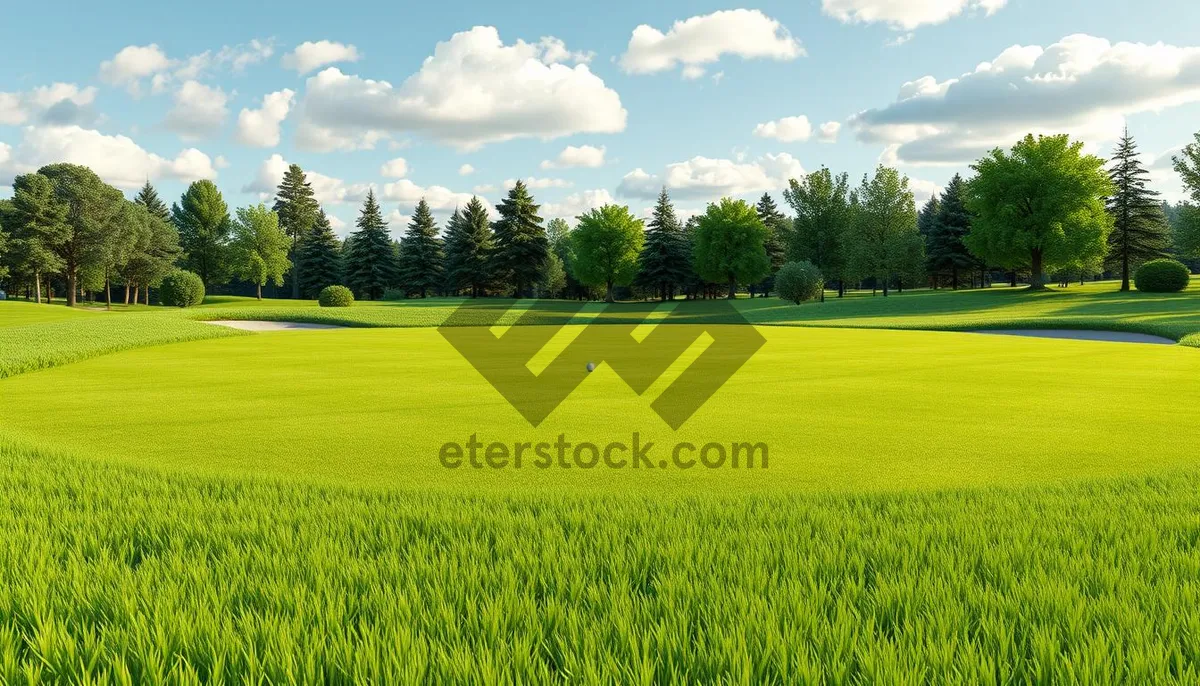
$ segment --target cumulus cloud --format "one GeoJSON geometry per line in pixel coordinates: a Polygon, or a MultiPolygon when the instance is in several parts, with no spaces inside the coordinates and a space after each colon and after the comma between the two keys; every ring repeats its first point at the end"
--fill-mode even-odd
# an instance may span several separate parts
{"type": "Polygon", "coordinates": [[[224,46],[216,52],[207,51],[181,59],[169,58],[157,44],[142,46],[130,45],[120,50],[112,59],[102,62],[100,68],[100,80],[108,84],[125,87],[134,96],[140,96],[144,79],[150,78],[154,93],[165,92],[174,82],[195,80],[217,67],[227,67],[237,72],[268,59],[274,52],[274,41],[254,39],[248,43],[232,46],[224,46]]]}
{"type": "Polygon", "coordinates": [[[639,167],[624,176],[617,189],[620,196],[648,199],[656,197],[664,185],[677,197],[715,199],[722,197],[777,190],[786,186],[789,179],[801,177],[805,172],[798,160],[786,153],[776,155],[768,154],[751,162],[709,158],[698,156],[686,161],[668,165],[663,175],[650,174],[639,167]]]}
{"type": "Polygon", "coordinates": [[[104,82],[113,85],[125,87],[129,92],[136,95],[140,92],[140,83],[142,79],[168,69],[172,63],[156,43],[144,46],[128,46],[122,49],[111,59],[101,62],[99,78],[104,82]]]}
{"type": "Polygon", "coordinates": [[[666,33],[644,24],[634,29],[625,53],[620,57],[620,65],[626,73],[645,74],[666,71],[683,64],[683,78],[696,79],[705,74],[704,65],[716,62],[724,55],[735,55],[746,59],[759,58],[790,60],[805,55],[804,49],[781,23],[758,10],[737,9],[720,11],[675,22],[666,33]]]}
{"type": "Polygon", "coordinates": [[[238,118],[236,138],[240,143],[253,147],[273,147],[279,144],[281,124],[287,116],[296,94],[288,88],[263,96],[262,105],[259,109],[242,109],[238,118]]]}
{"type": "Polygon", "coordinates": [[[137,189],[147,180],[171,179],[189,183],[196,180],[216,178],[217,172],[209,156],[194,148],[184,149],[171,160],[146,151],[126,136],[109,136],[94,130],[71,125],[67,126],[32,126],[24,128],[22,140],[14,147],[0,143],[0,182],[9,183],[15,175],[31,172],[49,163],[66,162],[88,166],[109,184],[126,189],[137,189]]]}
{"type": "Polygon", "coordinates": [[[479,194],[491,193],[497,190],[493,184],[482,184],[474,186],[473,191],[474,193],[479,194]]]}
{"type": "Polygon", "coordinates": [[[885,144],[885,162],[893,163],[959,165],[976,159],[992,147],[1007,147],[1027,133],[1068,133],[1094,146],[1117,138],[1128,115],[1165,109],[1200,100],[1200,48],[1138,43],[1111,43],[1105,39],[1079,34],[1066,37],[1046,48],[1038,46],[1014,46],[962,76],[941,81],[929,75],[903,85],[895,103],[856,114],[849,122],[861,142],[885,144]]]}
{"type": "MultiPolygon", "coordinates": [[[[573,183],[564,179],[554,178],[546,178],[528,177],[522,180],[528,188],[533,189],[566,188],[572,187],[573,183]]],[[[515,186],[517,179],[511,179],[504,180],[503,187],[509,190],[515,186]]]]}
{"type": "Polygon", "coordinates": [[[791,142],[806,141],[811,137],[813,130],[807,116],[799,116],[787,117],[780,119],[758,124],[751,133],[758,137],[775,139],[784,142],[791,142]]]}
{"type": "Polygon", "coordinates": [[[381,166],[380,170],[380,174],[385,177],[392,178],[402,178],[406,176],[408,172],[408,165],[406,159],[398,157],[388,161],[381,166]]]}
{"type": "Polygon", "coordinates": [[[193,80],[184,82],[174,97],[175,105],[168,113],[164,124],[186,140],[194,140],[210,136],[220,129],[228,113],[227,103],[228,97],[221,88],[205,85],[193,80]]]}
{"type": "Polygon", "coordinates": [[[540,165],[541,169],[568,168],[574,167],[597,168],[603,166],[605,162],[606,147],[602,146],[598,147],[588,145],[582,146],[567,146],[554,160],[543,160],[540,165]]]}
{"type": "Polygon", "coordinates": [[[560,202],[543,204],[539,212],[544,219],[558,218],[571,219],[592,209],[601,207],[610,204],[615,204],[615,200],[607,189],[586,190],[569,195],[560,202]]]}
{"type": "Polygon", "coordinates": [[[941,195],[943,188],[935,182],[909,177],[909,189],[913,194],[915,202],[918,208],[929,200],[935,194],[941,195]]]}
{"type": "Polygon", "coordinates": [[[837,139],[842,126],[840,122],[834,121],[822,123],[818,131],[818,141],[825,143],[835,143],[837,139]]]}
{"type": "MultiPolygon", "coordinates": [[[[978,10],[990,15],[1004,7],[1008,0],[821,0],[824,13],[843,22],[883,22],[897,29],[910,30],[922,25],[942,23],[966,11],[978,10]]],[[[902,44],[907,38],[895,44],[902,44]]]]}
{"type": "Polygon", "coordinates": [[[475,169],[472,165],[468,164],[462,164],[459,169],[458,172],[460,176],[466,176],[474,173],[475,169]]]}
{"type": "Polygon", "coordinates": [[[304,148],[321,151],[366,148],[391,135],[402,132],[420,133],[467,151],[489,143],[534,136],[546,140],[577,133],[611,133],[625,130],[626,113],[617,94],[584,64],[564,65],[562,51],[543,44],[520,41],[505,46],[495,28],[479,26],[439,43],[419,71],[399,85],[345,74],[331,66],[308,79],[297,142],[304,148]]]}
{"type": "Polygon", "coordinates": [[[355,46],[326,40],[314,42],[310,41],[302,43],[282,58],[282,66],[287,69],[294,70],[301,74],[307,73],[326,65],[344,62],[357,62],[360,58],[360,54],[355,46]]]}
{"type": "MultiPolygon", "coordinates": [[[[364,183],[348,184],[341,179],[325,175],[309,169],[305,169],[305,175],[314,192],[314,197],[321,205],[335,205],[344,203],[361,201],[366,195],[371,186],[364,183]]],[[[278,154],[273,154],[261,164],[253,180],[242,187],[242,193],[257,193],[260,199],[265,201],[273,197],[289,166],[289,162],[278,154]]]]}
{"type": "Polygon", "coordinates": [[[38,87],[26,92],[0,92],[0,125],[20,125],[36,121],[55,125],[88,124],[95,120],[95,115],[91,108],[97,91],[94,87],[80,88],[76,84],[62,83],[54,83],[48,86],[38,87]]]}
{"type": "MultiPolygon", "coordinates": [[[[381,196],[384,200],[396,202],[403,207],[412,209],[423,197],[433,211],[447,212],[466,205],[474,195],[469,193],[456,192],[442,186],[421,186],[408,179],[403,179],[383,185],[381,196]]],[[[495,211],[485,199],[484,203],[491,213],[495,211]]]]}

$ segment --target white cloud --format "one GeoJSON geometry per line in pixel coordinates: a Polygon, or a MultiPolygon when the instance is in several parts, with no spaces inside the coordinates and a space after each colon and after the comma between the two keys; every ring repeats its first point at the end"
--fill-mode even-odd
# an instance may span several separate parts
{"type": "Polygon", "coordinates": [[[593,190],[586,190],[569,195],[560,202],[543,204],[540,210],[541,216],[546,219],[557,218],[571,219],[589,210],[611,204],[615,204],[615,200],[607,189],[595,189],[593,190]]]}
{"type": "Polygon", "coordinates": [[[458,174],[461,176],[466,176],[474,173],[475,169],[472,165],[468,164],[464,164],[459,167],[458,174]]]}
{"type": "Polygon", "coordinates": [[[604,165],[606,150],[604,146],[597,147],[589,145],[582,146],[568,146],[553,160],[543,160],[540,165],[542,169],[547,170],[557,168],[570,168],[574,167],[597,168],[604,165]]]}
{"type": "Polygon", "coordinates": [[[214,134],[222,125],[228,112],[227,104],[228,96],[218,87],[208,86],[192,80],[184,83],[174,96],[175,104],[166,117],[165,125],[186,140],[194,140],[214,134]]]}
{"type": "Polygon", "coordinates": [[[170,160],[146,151],[128,137],[103,135],[98,131],[71,125],[67,126],[31,126],[24,129],[22,141],[14,148],[0,143],[0,181],[9,181],[16,175],[31,172],[49,163],[67,162],[88,166],[107,182],[124,189],[137,189],[147,180],[171,179],[186,182],[216,178],[217,172],[209,156],[194,148],[185,149],[170,160]]]}
{"type": "MultiPolygon", "coordinates": [[[[384,185],[381,196],[385,200],[397,202],[403,207],[413,208],[423,197],[433,211],[451,211],[458,207],[464,207],[474,195],[469,193],[456,192],[442,186],[433,186],[423,187],[406,178],[384,185]]],[[[493,212],[491,205],[484,201],[485,206],[493,212]]]]}
{"type": "Polygon", "coordinates": [[[263,96],[261,108],[256,110],[245,108],[241,110],[238,119],[236,136],[238,141],[245,145],[256,147],[273,147],[279,144],[281,124],[287,116],[296,94],[288,88],[263,96]]]}
{"type": "Polygon", "coordinates": [[[804,55],[805,51],[782,24],[757,10],[737,9],[720,11],[675,22],[666,34],[644,23],[633,30],[626,52],[620,57],[620,65],[626,73],[645,74],[670,70],[683,64],[683,78],[696,79],[705,73],[704,65],[718,61],[724,55],[735,55],[746,59],[763,58],[790,60],[804,55]]]}
{"type": "Polygon", "coordinates": [[[934,194],[941,194],[943,188],[934,182],[910,177],[909,180],[909,189],[913,194],[915,202],[918,208],[928,201],[934,194]]]}
{"type": "Polygon", "coordinates": [[[96,91],[95,87],[79,88],[76,84],[62,83],[54,83],[48,86],[38,87],[26,92],[0,92],[0,125],[22,125],[35,119],[42,122],[57,125],[81,124],[89,123],[96,118],[90,107],[95,99],[96,91]]]}
{"type": "Polygon", "coordinates": [[[911,32],[900,34],[893,38],[885,42],[885,47],[899,47],[910,41],[915,37],[915,33],[911,32]]]}
{"type": "Polygon", "coordinates": [[[301,106],[302,120],[297,143],[306,148],[323,151],[369,147],[389,135],[402,132],[421,133],[466,151],[489,143],[534,136],[546,140],[577,133],[611,133],[625,130],[626,113],[616,92],[610,88],[584,64],[569,66],[560,62],[562,51],[518,40],[514,45],[503,45],[496,28],[479,26],[439,43],[420,69],[397,87],[388,82],[361,78],[330,67],[309,78],[301,106]]]}
{"type": "Polygon", "coordinates": [[[542,50],[542,61],[548,64],[562,62],[570,62],[588,64],[594,59],[595,53],[591,51],[569,51],[563,40],[553,37],[542,37],[538,44],[542,50]]]}
{"type": "Polygon", "coordinates": [[[402,178],[406,176],[408,172],[408,165],[406,159],[398,157],[390,160],[381,166],[380,170],[380,174],[385,177],[392,178],[402,178]]]}
{"type": "Polygon", "coordinates": [[[758,124],[751,133],[758,137],[775,139],[785,142],[807,141],[811,136],[813,131],[812,126],[806,116],[799,116],[787,117],[780,119],[758,124]]]}
{"type": "Polygon", "coordinates": [[[343,62],[357,62],[361,57],[356,46],[325,40],[315,42],[309,41],[301,44],[282,58],[282,67],[304,74],[326,65],[343,62]]]}
{"type": "MultiPolygon", "coordinates": [[[[573,183],[564,179],[554,178],[546,178],[528,177],[522,180],[527,187],[531,189],[568,188],[573,187],[573,183]]],[[[503,184],[504,189],[510,189],[514,187],[516,183],[517,179],[506,179],[503,184]]]]}
{"type": "MultiPolygon", "coordinates": [[[[315,199],[322,205],[331,205],[361,201],[366,195],[371,186],[363,183],[347,184],[342,179],[331,177],[309,169],[304,169],[305,177],[313,190],[315,199]]],[[[289,166],[289,162],[278,154],[273,154],[261,164],[254,179],[241,188],[243,193],[258,193],[260,200],[266,201],[273,197],[289,166]]]]}
{"type": "Polygon", "coordinates": [[[1067,133],[1088,143],[1090,149],[1118,137],[1129,114],[1157,111],[1200,100],[1200,48],[1138,43],[1111,43],[1105,39],[1079,34],[1066,37],[1045,49],[1038,46],[1013,46],[969,73],[942,82],[929,75],[903,85],[895,103],[859,113],[849,121],[860,141],[887,145],[884,159],[893,163],[958,165],[976,159],[994,146],[1007,147],[1027,133],[1067,133]]]}
{"type": "Polygon", "coordinates": [[[128,46],[120,50],[112,59],[102,62],[100,68],[100,79],[105,83],[124,87],[132,94],[136,95],[140,93],[140,80],[164,70],[170,67],[170,61],[156,43],[145,46],[128,46]]]}
{"type": "Polygon", "coordinates": [[[214,161],[214,166],[218,169],[222,169],[227,168],[231,165],[226,158],[222,155],[218,155],[214,161]]]}
{"type": "Polygon", "coordinates": [[[942,23],[968,10],[980,10],[990,15],[1004,7],[1008,0],[821,0],[824,13],[843,22],[884,22],[897,29],[910,30],[922,25],[942,23]]]}
{"type": "Polygon", "coordinates": [[[841,122],[831,121],[820,125],[818,133],[818,141],[825,143],[835,143],[837,139],[842,126],[841,122]]]}
{"type": "Polygon", "coordinates": [[[494,185],[490,184],[484,184],[480,185],[476,185],[473,189],[473,192],[477,194],[482,194],[495,192],[497,189],[494,185]]]}
{"type": "Polygon", "coordinates": [[[683,198],[703,198],[708,199],[777,190],[786,186],[789,179],[801,177],[805,172],[798,160],[786,153],[776,155],[768,154],[752,162],[742,162],[726,159],[714,159],[697,156],[689,160],[668,165],[663,176],[651,174],[639,168],[625,175],[617,188],[619,195],[647,199],[656,197],[664,185],[676,196],[683,198]]]}

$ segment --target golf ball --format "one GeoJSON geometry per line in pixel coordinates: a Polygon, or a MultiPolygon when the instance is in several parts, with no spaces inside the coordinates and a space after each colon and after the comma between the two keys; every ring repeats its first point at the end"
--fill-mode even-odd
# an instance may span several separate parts
{"type": "Polygon", "coordinates": [[[592,362],[588,362],[586,366],[588,372],[592,372],[595,368],[595,364],[592,362]]]}

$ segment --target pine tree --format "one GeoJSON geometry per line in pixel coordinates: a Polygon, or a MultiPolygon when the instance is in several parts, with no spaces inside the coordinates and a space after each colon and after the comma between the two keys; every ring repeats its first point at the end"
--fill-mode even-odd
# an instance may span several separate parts
{"type": "Polygon", "coordinates": [[[289,257],[294,266],[291,271],[292,297],[299,299],[302,266],[298,261],[297,256],[300,244],[313,227],[317,219],[320,208],[314,197],[314,193],[301,167],[296,164],[290,164],[277,190],[276,199],[273,209],[278,213],[281,227],[292,242],[289,257]]]}
{"type": "Polygon", "coordinates": [[[154,216],[167,223],[171,223],[171,216],[169,208],[160,198],[155,189],[148,180],[135,197],[134,201],[144,207],[154,216]]]}
{"type": "Polygon", "coordinates": [[[784,263],[786,258],[786,247],[789,241],[790,223],[786,216],[781,213],[769,193],[764,193],[756,207],[756,211],[767,230],[767,235],[764,244],[769,260],[770,268],[769,275],[756,286],[764,295],[768,295],[774,287],[774,275],[784,263]]]}
{"type": "Polygon", "coordinates": [[[397,281],[397,274],[394,248],[385,222],[372,189],[366,197],[356,225],[358,230],[352,234],[348,244],[345,264],[347,285],[362,297],[371,300],[379,299],[386,289],[397,281]]]}
{"type": "Polygon", "coordinates": [[[408,291],[419,291],[422,298],[427,297],[428,289],[440,287],[442,283],[444,258],[442,241],[438,236],[438,230],[427,202],[422,198],[417,205],[405,235],[402,240],[399,264],[399,282],[408,291]]]}
{"type": "Polygon", "coordinates": [[[661,299],[666,300],[672,298],[676,289],[681,289],[689,282],[691,274],[689,258],[690,251],[665,185],[661,191],[648,226],[645,242],[639,258],[639,270],[636,282],[643,287],[657,291],[661,299]]]}
{"type": "Polygon", "coordinates": [[[505,199],[497,207],[499,218],[494,224],[496,250],[494,259],[495,273],[512,285],[515,297],[523,297],[539,278],[548,252],[548,242],[541,218],[537,213],[540,205],[535,204],[524,183],[518,180],[505,199]]]}
{"type": "MultiPolygon", "coordinates": [[[[950,272],[952,287],[957,290],[960,272],[981,269],[982,263],[972,255],[963,241],[971,231],[972,217],[964,203],[965,181],[957,173],[947,185],[939,202],[930,232],[925,235],[927,269],[936,275],[945,272],[950,272]]],[[[917,227],[921,228],[923,218],[919,216],[917,227]]]]}
{"type": "Polygon", "coordinates": [[[1107,208],[1114,221],[1113,229],[1108,238],[1108,263],[1122,275],[1121,291],[1130,291],[1130,272],[1141,263],[1165,255],[1170,245],[1170,232],[1158,198],[1160,194],[1146,187],[1150,173],[1142,166],[1135,142],[1126,129],[1113,157],[1109,176],[1116,191],[1107,201],[1107,208]]]}
{"type": "Polygon", "coordinates": [[[484,204],[476,197],[472,197],[463,213],[456,211],[447,228],[446,247],[446,267],[448,282],[453,290],[469,288],[473,298],[483,294],[491,283],[491,261],[494,249],[492,232],[484,204]]]}
{"type": "Polygon", "coordinates": [[[320,210],[312,231],[307,235],[300,245],[298,257],[301,268],[301,294],[307,298],[315,298],[324,287],[342,283],[341,247],[324,209],[320,210]]]}

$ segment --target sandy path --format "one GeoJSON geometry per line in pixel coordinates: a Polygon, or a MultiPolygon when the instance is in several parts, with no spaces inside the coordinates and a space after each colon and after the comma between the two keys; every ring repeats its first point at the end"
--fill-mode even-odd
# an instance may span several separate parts
{"type": "Polygon", "coordinates": [[[1145,334],[1125,332],[1090,330],[1051,329],[999,329],[995,330],[977,330],[973,333],[1064,339],[1151,344],[1175,345],[1175,341],[1167,338],[1145,334]]]}
{"type": "Polygon", "coordinates": [[[347,328],[335,325],[293,322],[251,320],[210,320],[203,323],[228,327],[242,330],[258,332],[292,330],[322,330],[347,328]]]}

